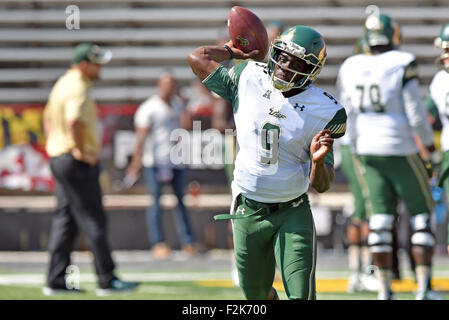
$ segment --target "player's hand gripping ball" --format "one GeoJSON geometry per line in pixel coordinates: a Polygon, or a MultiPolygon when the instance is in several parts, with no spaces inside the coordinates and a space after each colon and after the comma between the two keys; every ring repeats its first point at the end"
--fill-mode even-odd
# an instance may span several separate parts
{"type": "Polygon", "coordinates": [[[259,50],[259,53],[252,59],[259,61],[263,61],[268,50],[269,43],[268,42],[268,36],[266,28],[261,20],[251,11],[245,8],[238,6],[231,7],[228,17],[228,31],[234,46],[244,52],[248,53],[254,50],[259,50]]]}

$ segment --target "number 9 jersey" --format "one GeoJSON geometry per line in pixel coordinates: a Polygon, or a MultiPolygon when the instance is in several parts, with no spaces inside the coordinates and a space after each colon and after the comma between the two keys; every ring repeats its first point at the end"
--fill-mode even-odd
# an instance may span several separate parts
{"type": "MultiPolygon", "coordinates": [[[[221,66],[208,76],[203,82],[207,87],[233,104],[239,150],[236,158],[232,190],[234,199],[240,193],[253,200],[266,203],[286,202],[296,198],[308,191],[311,162],[309,147],[314,136],[324,129],[330,129],[333,138],[338,138],[344,135],[346,127],[346,112],[340,103],[328,93],[314,86],[310,86],[299,94],[285,99],[281,91],[274,88],[267,72],[266,65],[252,61],[246,61],[235,66],[229,71],[221,66]]],[[[333,166],[333,155],[331,150],[325,158],[325,162],[333,166]]]]}
{"type": "Polygon", "coordinates": [[[349,122],[351,136],[353,136],[355,143],[355,153],[362,155],[384,155],[403,156],[417,153],[418,151],[413,135],[414,131],[419,135],[424,145],[430,145],[433,141],[433,134],[430,126],[427,121],[426,110],[421,99],[417,71],[417,66],[414,55],[410,53],[396,50],[392,50],[374,55],[358,54],[346,59],[340,68],[337,81],[339,96],[347,108],[348,113],[356,113],[355,121],[349,122]]]}

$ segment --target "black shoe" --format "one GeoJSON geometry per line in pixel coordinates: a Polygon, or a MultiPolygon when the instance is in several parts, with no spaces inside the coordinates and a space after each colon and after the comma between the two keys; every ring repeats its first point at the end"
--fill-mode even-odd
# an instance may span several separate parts
{"type": "Polygon", "coordinates": [[[46,286],[42,288],[42,293],[46,296],[50,296],[62,294],[77,294],[84,293],[84,290],[78,289],[74,289],[76,288],[71,289],[64,287],[54,287],[46,286]]]}
{"type": "Polygon", "coordinates": [[[128,292],[134,291],[139,285],[141,283],[135,282],[127,282],[116,278],[111,281],[108,287],[104,288],[98,288],[96,292],[98,296],[107,296],[107,295],[115,293],[128,292]]]}

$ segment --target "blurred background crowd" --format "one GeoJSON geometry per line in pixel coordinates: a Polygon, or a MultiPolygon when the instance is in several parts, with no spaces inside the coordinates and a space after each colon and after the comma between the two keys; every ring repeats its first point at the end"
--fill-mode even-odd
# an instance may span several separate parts
{"type": "MultiPolygon", "coordinates": [[[[372,1],[328,0],[285,0],[271,1],[253,0],[231,1],[205,0],[77,0],[73,1],[49,0],[28,1],[0,0],[0,250],[47,250],[51,217],[55,203],[53,198],[54,180],[49,168],[42,122],[43,110],[55,81],[69,68],[75,46],[80,43],[94,43],[111,52],[113,58],[103,67],[99,78],[92,89],[92,96],[98,105],[99,131],[101,137],[100,180],[105,197],[105,208],[109,217],[109,236],[112,249],[150,249],[152,235],[145,222],[145,211],[154,205],[153,188],[146,184],[142,175],[130,182],[125,179],[135,150],[135,114],[139,107],[151,97],[158,94],[160,77],[169,73],[173,80],[173,92],[179,99],[187,116],[183,123],[184,128],[192,132],[194,121],[200,120],[202,133],[214,128],[224,135],[224,129],[233,129],[232,114],[224,101],[213,94],[197,80],[187,64],[186,57],[197,45],[222,44],[228,40],[226,20],[230,8],[236,4],[249,8],[265,22],[271,39],[284,29],[299,24],[311,26],[323,35],[327,44],[328,59],[316,85],[336,95],[336,78],[340,64],[355,51],[356,42],[362,35],[366,8],[372,1]]],[[[211,248],[231,248],[228,224],[212,220],[214,214],[228,211],[230,200],[228,183],[233,171],[224,164],[202,162],[186,166],[185,183],[182,190],[197,247],[189,251],[192,255],[211,248]]],[[[401,47],[417,57],[422,97],[427,95],[430,82],[437,69],[434,62],[440,51],[433,47],[433,40],[439,33],[442,25],[448,22],[449,0],[380,0],[375,3],[400,24],[402,38],[401,47]]],[[[347,247],[345,230],[352,203],[346,179],[338,167],[340,153],[336,150],[337,176],[330,191],[322,195],[312,195],[319,244],[322,249],[343,250],[347,247]]],[[[163,215],[163,228],[169,248],[180,248],[183,242],[178,236],[174,215],[163,215]]],[[[437,239],[436,254],[446,254],[447,212],[433,221],[437,239]]],[[[169,184],[161,187],[161,210],[172,212],[177,209],[175,191],[169,184]]],[[[191,148],[200,156],[207,144],[206,139],[192,135],[191,144],[200,144],[199,148],[191,148]]],[[[407,248],[406,234],[408,226],[404,226],[404,237],[399,239],[399,247],[407,248]]],[[[82,237],[76,248],[87,249],[82,237]]],[[[437,135],[439,129],[437,123],[434,128],[437,135]]],[[[167,252],[159,252],[162,258],[167,252]]]]}

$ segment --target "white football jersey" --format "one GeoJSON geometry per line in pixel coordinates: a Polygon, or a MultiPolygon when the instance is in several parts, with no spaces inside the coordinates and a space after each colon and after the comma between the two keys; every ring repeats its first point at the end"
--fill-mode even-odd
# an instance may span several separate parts
{"type": "Polygon", "coordinates": [[[142,163],[144,167],[161,166],[173,167],[174,166],[170,159],[170,152],[174,143],[170,139],[171,133],[176,129],[181,127],[180,118],[184,107],[181,100],[177,97],[173,98],[169,105],[158,96],[160,95],[154,95],[142,103],[137,110],[134,117],[134,122],[136,127],[146,128],[150,129],[150,134],[146,137],[145,142],[142,159],[142,163]]]}
{"type": "Polygon", "coordinates": [[[339,70],[338,81],[340,97],[345,97],[346,107],[356,114],[355,127],[351,135],[355,135],[355,150],[357,154],[368,155],[405,155],[414,154],[418,152],[413,135],[414,131],[412,125],[419,123],[415,127],[424,126],[423,136],[427,143],[431,137],[431,129],[427,122],[425,109],[419,96],[419,92],[411,92],[415,96],[409,101],[404,101],[403,88],[408,81],[416,81],[412,84],[417,87],[417,73],[415,57],[410,53],[394,50],[374,55],[359,54],[346,59],[339,70]],[[411,112],[409,104],[415,104],[411,112]]]}
{"type": "Polygon", "coordinates": [[[449,151],[449,73],[441,69],[434,77],[431,83],[430,88],[430,93],[431,97],[438,109],[439,115],[440,120],[442,124],[441,143],[442,151],[449,151]]]}
{"type": "MultiPolygon", "coordinates": [[[[265,64],[249,61],[235,66],[229,72],[221,66],[203,81],[207,87],[232,103],[234,108],[234,113],[239,149],[235,163],[234,178],[232,185],[233,196],[235,197],[240,193],[253,200],[268,203],[284,202],[294,199],[307,191],[310,183],[309,177],[311,165],[309,147],[314,136],[321,130],[329,128],[335,138],[342,136],[345,132],[346,120],[346,113],[341,104],[325,91],[313,86],[299,94],[289,98],[285,98],[282,93],[274,88],[267,73],[265,64]]],[[[326,162],[333,165],[333,155],[329,152],[326,162]]]]}

